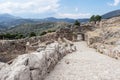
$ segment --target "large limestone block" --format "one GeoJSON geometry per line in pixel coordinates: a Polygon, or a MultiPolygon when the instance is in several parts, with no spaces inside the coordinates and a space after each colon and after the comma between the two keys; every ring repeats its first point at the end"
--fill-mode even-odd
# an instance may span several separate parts
{"type": "Polygon", "coordinates": [[[14,67],[16,68],[10,67],[9,67],[1,71],[0,72],[0,80],[31,80],[29,67],[25,67],[23,64],[22,66],[14,67]]]}
{"type": "Polygon", "coordinates": [[[10,66],[9,65],[5,63],[0,62],[0,70],[3,68],[10,66]]]}
{"type": "Polygon", "coordinates": [[[31,80],[29,67],[22,66],[18,66],[20,67],[16,67],[14,70],[13,69],[11,73],[13,74],[10,74],[8,78],[5,80],[31,80]]]}
{"type": "Polygon", "coordinates": [[[40,73],[39,69],[36,69],[31,71],[31,76],[32,80],[41,80],[42,77],[41,76],[42,72],[41,74],[42,70],[40,73]]]}

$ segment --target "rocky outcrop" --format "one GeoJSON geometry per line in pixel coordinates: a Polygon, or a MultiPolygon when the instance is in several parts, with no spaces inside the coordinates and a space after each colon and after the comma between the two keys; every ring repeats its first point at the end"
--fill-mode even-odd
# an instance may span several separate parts
{"type": "Polygon", "coordinates": [[[106,30],[106,32],[102,33],[99,31],[98,30],[91,32],[86,33],[86,38],[87,36],[86,40],[88,44],[89,47],[94,48],[99,52],[103,54],[107,55],[113,58],[119,59],[120,57],[120,52],[119,48],[120,50],[119,45],[119,33],[118,29],[116,30],[109,30],[111,31],[106,30]]]}
{"type": "MultiPolygon", "coordinates": [[[[71,43],[73,42],[68,41],[65,39],[64,38],[64,42],[61,43],[59,40],[57,43],[57,41],[53,43],[47,45],[45,49],[43,49],[38,52],[37,51],[30,54],[26,54],[18,56],[13,62],[12,64],[8,65],[8,66],[1,69],[0,71],[0,80],[43,80],[44,78],[47,74],[48,73],[53,69],[57,62],[67,54],[72,52],[75,51],[75,48],[73,44],[71,43]]],[[[1,68],[1,64],[0,67],[1,68]]]]}
{"type": "Polygon", "coordinates": [[[100,22],[100,26],[103,27],[111,27],[118,26],[116,27],[120,26],[120,17],[112,17],[114,18],[106,19],[105,19],[100,22]]]}
{"type": "Polygon", "coordinates": [[[120,59],[120,46],[111,45],[100,43],[95,43],[91,45],[91,47],[96,49],[98,53],[99,52],[102,54],[104,54],[116,59],[120,59]]]}
{"type": "Polygon", "coordinates": [[[119,49],[120,43],[119,44],[120,40],[120,29],[119,25],[120,27],[120,21],[119,23],[120,17],[115,17],[110,19],[104,20],[103,19],[100,23],[99,21],[99,25],[96,30],[87,32],[86,35],[86,40],[89,46],[96,49],[97,51],[101,52],[101,53],[117,59],[119,59],[120,57],[120,49],[119,51],[120,47],[119,49]]]}

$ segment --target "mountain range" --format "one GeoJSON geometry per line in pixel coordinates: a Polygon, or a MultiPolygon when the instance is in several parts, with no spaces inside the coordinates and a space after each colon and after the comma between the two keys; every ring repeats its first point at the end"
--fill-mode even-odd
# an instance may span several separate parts
{"type": "MultiPolygon", "coordinates": [[[[18,17],[8,14],[0,14],[0,30],[3,30],[11,28],[22,24],[29,23],[37,23],[50,22],[65,22],[72,23],[76,20],[74,19],[67,18],[61,19],[59,19],[52,17],[41,19],[26,19],[18,17]]],[[[85,22],[89,21],[89,19],[77,19],[81,22],[85,22]]]]}
{"type": "MultiPolygon", "coordinates": [[[[27,19],[19,17],[14,16],[9,14],[0,14],[0,31],[9,29],[15,27],[21,26],[23,24],[27,24],[25,23],[30,24],[28,23],[33,24],[43,23],[52,22],[61,22],[74,23],[75,21],[75,19],[65,18],[58,18],[50,17],[42,19],[27,19]]],[[[114,10],[116,11],[112,11],[107,13],[103,15],[102,16],[103,19],[107,19],[113,17],[120,16],[120,10],[114,10]]],[[[76,19],[82,23],[84,22],[84,23],[89,21],[89,18],[85,18],[87,19],[76,19]]]]}
{"type": "Polygon", "coordinates": [[[107,13],[103,15],[102,16],[103,19],[108,19],[114,17],[120,16],[120,10],[114,10],[116,11],[112,11],[107,13]]]}
{"type": "Polygon", "coordinates": [[[34,23],[38,21],[34,21],[30,19],[26,19],[18,17],[8,14],[0,14],[0,31],[2,29],[6,29],[17,26],[18,25],[26,23],[34,23]]]}

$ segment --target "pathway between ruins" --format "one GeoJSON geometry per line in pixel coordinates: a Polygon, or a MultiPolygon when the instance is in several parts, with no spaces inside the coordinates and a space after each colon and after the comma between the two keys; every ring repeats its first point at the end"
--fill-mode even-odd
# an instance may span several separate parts
{"type": "Polygon", "coordinates": [[[46,80],[120,80],[120,60],[116,60],[105,55],[103,55],[97,52],[93,49],[89,48],[85,42],[76,42],[75,44],[77,48],[77,51],[71,54],[69,54],[62,59],[56,66],[53,71],[49,74],[48,75],[45,79],[46,80]]]}

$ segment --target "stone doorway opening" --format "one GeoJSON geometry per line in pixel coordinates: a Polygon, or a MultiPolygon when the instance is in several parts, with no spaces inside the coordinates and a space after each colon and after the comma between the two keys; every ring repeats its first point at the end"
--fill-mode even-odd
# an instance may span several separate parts
{"type": "Polygon", "coordinates": [[[85,41],[85,35],[82,33],[78,33],[77,36],[77,41],[85,41]]]}

